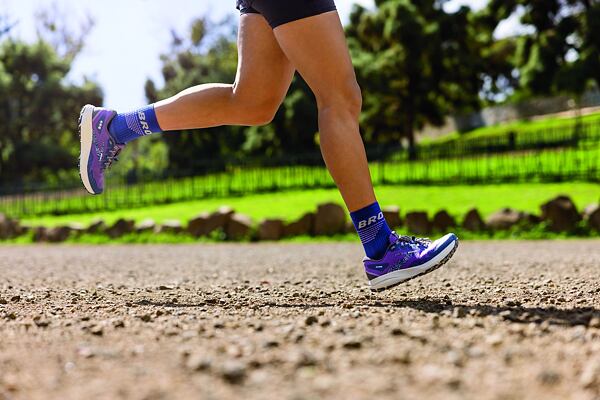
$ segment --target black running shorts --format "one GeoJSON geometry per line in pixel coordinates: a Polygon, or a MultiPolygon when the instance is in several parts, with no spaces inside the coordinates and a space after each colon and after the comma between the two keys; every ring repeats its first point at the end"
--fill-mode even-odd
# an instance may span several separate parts
{"type": "Polygon", "coordinates": [[[266,19],[273,29],[279,26],[290,22],[336,10],[334,0],[237,0],[237,9],[243,14],[255,13],[260,14],[266,19]]]}

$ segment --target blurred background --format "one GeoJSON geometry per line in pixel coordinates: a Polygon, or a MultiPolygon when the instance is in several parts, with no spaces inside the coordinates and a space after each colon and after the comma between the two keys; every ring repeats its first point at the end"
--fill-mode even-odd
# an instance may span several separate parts
{"type": "MultiPolygon", "coordinates": [[[[236,36],[238,17],[233,1],[190,0],[152,1],[0,0],[0,213],[19,219],[27,234],[12,240],[35,240],[34,227],[85,226],[100,219],[108,226],[120,220],[172,226],[170,233],[184,231],[189,219],[227,204],[256,221],[271,217],[291,222],[326,201],[342,202],[320,158],[316,102],[301,77],[296,76],[285,101],[271,124],[263,127],[222,127],[192,132],[172,132],[132,142],[110,174],[107,193],[96,197],[87,195],[79,182],[77,119],[82,104],[91,103],[124,111],[174,95],[187,87],[208,82],[232,82],[237,68],[236,36]]],[[[467,237],[553,237],[557,235],[595,236],[593,225],[576,219],[567,229],[552,229],[551,223],[539,223],[540,204],[560,194],[568,195],[579,212],[589,205],[587,219],[600,198],[600,3],[596,0],[341,0],[337,1],[364,99],[361,127],[380,203],[399,206],[401,215],[420,210],[433,220],[442,209],[467,237]],[[503,207],[511,207],[516,222],[500,232],[484,229],[503,207]],[[465,229],[462,216],[476,207],[482,229],[465,229]]],[[[155,235],[129,236],[122,240],[139,241],[161,240],[155,235]]],[[[193,240],[184,234],[164,240],[193,240]]],[[[77,240],[96,240],[81,234],[77,240]]]]}

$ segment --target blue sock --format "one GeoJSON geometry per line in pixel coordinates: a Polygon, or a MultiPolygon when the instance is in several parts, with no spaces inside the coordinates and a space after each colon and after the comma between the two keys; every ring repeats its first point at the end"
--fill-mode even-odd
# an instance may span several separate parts
{"type": "Polygon", "coordinates": [[[159,133],[163,131],[159,126],[153,104],[130,113],[119,113],[111,122],[109,126],[109,131],[116,141],[120,144],[125,144],[137,138],[155,133],[159,133]]]}
{"type": "Polygon", "coordinates": [[[389,245],[389,237],[392,231],[388,226],[380,207],[376,201],[375,203],[360,210],[351,213],[351,218],[365,250],[367,256],[374,260],[382,259],[389,245]]]}

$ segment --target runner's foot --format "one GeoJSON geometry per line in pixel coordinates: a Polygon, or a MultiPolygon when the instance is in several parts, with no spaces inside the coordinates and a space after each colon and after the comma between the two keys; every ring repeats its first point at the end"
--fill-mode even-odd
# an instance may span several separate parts
{"type": "Polygon", "coordinates": [[[114,111],[105,109],[86,104],[82,109],[79,120],[79,128],[81,144],[80,165],[80,177],[87,191],[91,194],[101,194],[104,190],[104,174],[107,169],[117,158],[124,146],[117,143],[108,131],[108,127],[113,118],[118,114],[114,111]]]}
{"type": "Polygon", "coordinates": [[[399,236],[394,232],[390,236],[390,245],[381,260],[364,259],[365,270],[369,281],[369,285],[372,291],[382,291],[390,288],[412,279],[431,272],[442,266],[452,257],[458,246],[458,238],[451,233],[433,242],[423,239],[413,237],[399,236]]]}

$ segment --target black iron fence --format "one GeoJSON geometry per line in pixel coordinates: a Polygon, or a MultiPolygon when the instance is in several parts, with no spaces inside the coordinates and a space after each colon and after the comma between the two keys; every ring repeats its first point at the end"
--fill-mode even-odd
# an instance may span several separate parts
{"type": "MultiPolygon", "coordinates": [[[[228,197],[287,190],[300,190],[335,187],[322,161],[317,165],[312,161],[304,164],[269,166],[248,162],[230,165],[223,171],[192,177],[172,177],[162,180],[128,184],[108,179],[106,192],[100,196],[90,196],[81,188],[67,188],[60,190],[45,190],[0,196],[0,211],[15,217],[35,216],[49,214],[54,215],[94,212],[139,207],[208,198],[228,197]]],[[[579,181],[600,182],[600,145],[594,144],[568,149],[504,153],[487,156],[483,155],[459,158],[443,158],[412,161],[400,160],[385,160],[371,163],[371,172],[375,185],[426,184],[449,185],[518,182],[542,182],[579,181]]]]}
{"type": "MultiPolygon", "coordinates": [[[[421,184],[471,184],[517,182],[553,182],[574,180],[600,182],[600,124],[567,123],[543,130],[514,132],[510,130],[488,137],[479,137],[418,146],[415,160],[409,160],[408,152],[401,147],[372,148],[368,150],[373,180],[376,185],[421,184]]],[[[254,159],[206,161],[201,173],[169,175],[162,173],[130,174],[123,178],[109,178],[106,193],[100,196],[90,196],[82,188],[76,177],[71,182],[65,181],[58,185],[21,184],[0,187],[0,211],[13,216],[34,216],[48,214],[70,214],[139,207],[215,197],[226,197],[286,190],[296,190],[335,187],[319,154],[254,159]]]]}

